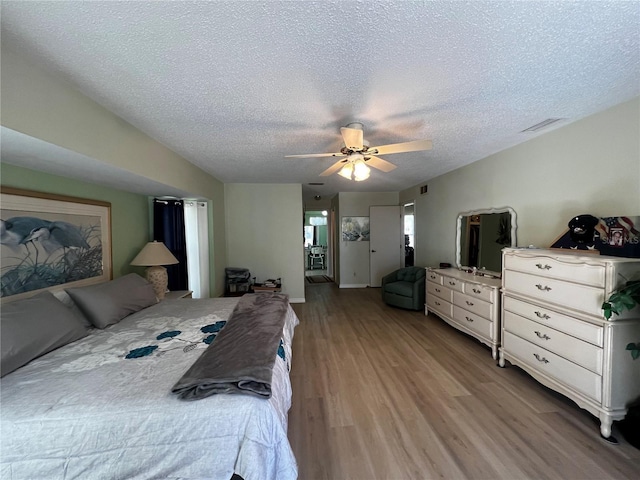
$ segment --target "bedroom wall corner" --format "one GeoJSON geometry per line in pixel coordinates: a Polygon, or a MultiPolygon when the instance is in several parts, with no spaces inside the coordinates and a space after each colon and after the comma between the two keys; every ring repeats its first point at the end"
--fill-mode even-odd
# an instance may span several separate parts
{"type": "Polygon", "coordinates": [[[225,184],[225,203],[227,262],[226,266],[248,268],[258,281],[280,277],[283,283],[283,292],[289,294],[291,302],[305,300],[304,269],[304,246],[302,190],[301,184],[225,184]]]}

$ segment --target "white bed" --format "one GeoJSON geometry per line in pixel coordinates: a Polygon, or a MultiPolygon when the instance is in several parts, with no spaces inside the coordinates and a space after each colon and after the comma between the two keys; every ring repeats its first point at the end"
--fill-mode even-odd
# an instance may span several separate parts
{"type": "Polygon", "coordinates": [[[248,395],[214,395],[197,401],[184,401],[171,392],[172,387],[207,346],[206,341],[231,313],[238,298],[167,300],[143,309],[104,329],[92,329],[88,336],[53,351],[4,376],[1,381],[1,452],[0,477],[4,479],[163,479],[188,478],[229,480],[235,472],[246,480],[287,480],[297,478],[297,465],[287,438],[287,413],[290,407],[291,391],[289,376],[293,332],[298,320],[290,305],[273,373],[271,398],[263,399],[248,395]]]}

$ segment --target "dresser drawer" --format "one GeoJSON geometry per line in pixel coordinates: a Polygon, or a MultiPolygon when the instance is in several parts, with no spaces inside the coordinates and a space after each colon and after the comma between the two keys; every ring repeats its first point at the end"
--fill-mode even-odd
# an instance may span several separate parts
{"type": "Polygon", "coordinates": [[[602,401],[602,377],[582,367],[517,336],[509,332],[505,332],[503,336],[503,350],[509,354],[517,353],[517,357],[533,368],[555,378],[559,381],[584,394],[598,402],[602,401]]]}
{"type": "Polygon", "coordinates": [[[456,305],[453,305],[453,317],[456,322],[462,325],[488,339],[493,339],[492,336],[491,331],[492,322],[484,318],[466,310],[456,305]]]}
{"type": "Polygon", "coordinates": [[[539,323],[561,331],[579,339],[586,341],[599,347],[603,347],[603,341],[604,329],[600,326],[576,319],[567,315],[558,313],[550,309],[509,297],[507,294],[503,298],[503,309],[505,313],[511,312],[539,323]]]}
{"type": "Polygon", "coordinates": [[[471,283],[465,282],[464,287],[464,293],[468,295],[491,303],[495,302],[495,298],[493,298],[493,292],[497,290],[485,286],[471,283]]]}
{"type": "Polygon", "coordinates": [[[452,303],[435,296],[431,295],[427,297],[427,306],[428,310],[441,314],[451,319],[453,315],[453,307],[452,303]]]}
{"type": "Polygon", "coordinates": [[[430,270],[427,270],[427,279],[428,281],[442,285],[443,279],[442,275],[430,270]]]}
{"type": "Polygon", "coordinates": [[[507,331],[573,362],[578,364],[597,374],[602,376],[603,349],[546,326],[506,311],[503,318],[503,329],[507,331]]]}
{"type": "Polygon", "coordinates": [[[453,293],[453,303],[458,306],[464,309],[488,319],[491,319],[491,304],[485,301],[478,299],[466,294],[455,291],[453,293]]]}
{"type": "Polygon", "coordinates": [[[455,278],[446,276],[443,276],[443,285],[453,290],[461,292],[463,291],[464,282],[455,278]]]}
{"type": "Polygon", "coordinates": [[[604,297],[603,289],[547,278],[505,269],[504,274],[505,290],[522,294],[538,300],[570,308],[601,318],[603,314],[601,308],[604,297]]]}
{"type": "Polygon", "coordinates": [[[427,284],[427,290],[428,296],[436,296],[440,298],[449,302],[453,302],[453,291],[448,288],[443,286],[439,284],[435,284],[429,281],[427,284]]]}
{"type": "Polygon", "coordinates": [[[589,285],[600,287],[605,285],[605,265],[591,265],[584,263],[570,263],[571,256],[567,256],[567,262],[546,256],[521,257],[508,254],[504,256],[504,269],[514,270],[547,278],[552,278],[589,285]]]}

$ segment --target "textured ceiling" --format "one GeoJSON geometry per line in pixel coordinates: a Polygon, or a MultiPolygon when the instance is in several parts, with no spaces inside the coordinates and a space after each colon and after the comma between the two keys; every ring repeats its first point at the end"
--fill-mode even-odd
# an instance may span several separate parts
{"type": "Polygon", "coordinates": [[[50,2],[1,1],[1,39],[61,75],[92,99],[224,182],[273,183],[302,183],[305,196],[329,196],[339,191],[395,191],[415,185],[603,109],[640,95],[640,1],[538,1],[302,2],[62,1],[50,2]],[[434,150],[381,156],[399,167],[388,174],[374,170],[369,180],[356,183],[337,176],[317,177],[335,158],[284,159],[284,155],[338,151],[340,147],[339,127],[354,121],[362,122],[371,146],[431,138],[434,150]],[[537,134],[519,132],[550,117],[567,119],[537,134]],[[307,186],[311,182],[325,182],[325,186],[307,186]]]}

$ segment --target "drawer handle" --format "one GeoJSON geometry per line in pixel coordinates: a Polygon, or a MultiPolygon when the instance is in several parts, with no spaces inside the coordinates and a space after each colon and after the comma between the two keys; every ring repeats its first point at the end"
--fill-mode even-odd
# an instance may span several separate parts
{"type": "Polygon", "coordinates": [[[481,292],[481,290],[474,288],[473,287],[472,291],[477,294],[480,294],[481,292]]]}
{"type": "Polygon", "coordinates": [[[540,285],[542,284],[539,284],[535,285],[539,290],[544,291],[548,291],[552,290],[551,287],[545,286],[540,285]]]}
{"type": "Polygon", "coordinates": [[[437,301],[433,302],[438,306],[441,306],[441,304],[437,301]]]}
{"type": "Polygon", "coordinates": [[[448,282],[448,283],[453,286],[457,285],[456,284],[455,282],[451,281],[448,282]]]}
{"type": "Polygon", "coordinates": [[[545,334],[542,334],[538,331],[534,331],[534,333],[541,339],[548,340],[551,338],[545,334]]]}
{"type": "Polygon", "coordinates": [[[546,320],[550,319],[550,316],[546,314],[544,314],[538,311],[533,312],[535,313],[538,318],[544,319],[546,320]]]}
{"type": "Polygon", "coordinates": [[[439,293],[441,293],[441,290],[437,288],[435,288],[435,291],[439,293]]]}
{"type": "Polygon", "coordinates": [[[466,320],[470,322],[473,322],[474,320],[475,319],[465,316],[466,320]]]}
{"type": "Polygon", "coordinates": [[[474,303],[469,301],[465,301],[468,306],[473,306],[474,304],[474,303]]]}
{"type": "Polygon", "coordinates": [[[533,353],[534,356],[538,361],[546,364],[550,362],[544,357],[540,357],[537,353],[533,353]]]}
{"type": "Polygon", "coordinates": [[[538,269],[545,270],[550,270],[552,267],[548,265],[547,264],[543,265],[539,263],[535,265],[538,269]]]}
{"type": "Polygon", "coordinates": [[[436,276],[434,275],[430,275],[430,278],[434,280],[436,279],[436,276]]]}

